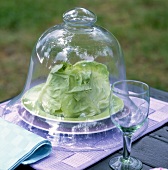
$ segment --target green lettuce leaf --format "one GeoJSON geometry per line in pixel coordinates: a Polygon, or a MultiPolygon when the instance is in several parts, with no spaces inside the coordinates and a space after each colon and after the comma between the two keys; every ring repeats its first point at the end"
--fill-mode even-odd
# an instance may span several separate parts
{"type": "Polygon", "coordinates": [[[51,71],[44,86],[43,87],[38,97],[38,102],[40,103],[41,107],[46,113],[51,114],[56,116],[60,116],[70,118],[74,118],[92,116],[102,113],[109,105],[110,86],[109,79],[109,73],[106,66],[100,63],[94,61],[92,62],[84,61],[80,61],[73,65],[66,63],[59,64],[54,66],[51,71]]]}

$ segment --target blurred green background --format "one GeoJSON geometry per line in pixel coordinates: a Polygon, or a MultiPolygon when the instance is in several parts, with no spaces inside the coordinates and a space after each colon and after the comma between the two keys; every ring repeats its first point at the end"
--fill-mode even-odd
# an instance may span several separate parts
{"type": "Polygon", "coordinates": [[[127,79],[135,79],[143,81],[147,83],[152,87],[163,90],[168,91],[168,9],[168,0],[126,0],[128,1],[120,0],[6,0],[8,1],[2,0],[0,3],[0,101],[2,101],[12,97],[20,93],[24,86],[28,70],[31,53],[36,42],[43,32],[50,27],[62,23],[62,14],[69,9],[76,7],[83,7],[92,11],[96,14],[98,19],[96,24],[104,27],[112,33],[113,33],[120,43],[124,53],[127,73],[127,79]]]}

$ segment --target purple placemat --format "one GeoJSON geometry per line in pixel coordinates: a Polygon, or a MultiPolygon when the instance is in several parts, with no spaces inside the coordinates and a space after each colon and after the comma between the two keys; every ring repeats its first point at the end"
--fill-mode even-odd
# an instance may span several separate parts
{"type": "MultiPolygon", "coordinates": [[[[51,152],[50,156],[31,165],[34,169],[39,169],[44,170],[48,169],[49,170],[53,169],[66,170],[78,170],[86,168],[95,163],[114,152],[122,148],[122,137],[118,130],[118,133],[115,139],[111,148],[106,148],[106,147],[99,150],[83,151],[59,150],[61,149],[57,147],[53,147],[52,154],[51,152]]],[[[150,105],[149,119],[148,123],[148,127],[144,132],[139,135],[135,136],[134,140],[135,140],[149,132],[150,132],[161,126],[167,122],[168,122],[168,103],[158,100],[151,98],[150,105]]],[[[105,141],[102,139],[101,141],[97,141],[96,145],[102,144],[102,147],[104,143],[104,146],[109,142],[111,142],[110,137],[110,131],[109,134],[109,141],[107,137],[105,141]]],[[[4,107],[5,107],[6,103],[2,103],[0,106],[0,111],[1,113],[4,107]]]]}

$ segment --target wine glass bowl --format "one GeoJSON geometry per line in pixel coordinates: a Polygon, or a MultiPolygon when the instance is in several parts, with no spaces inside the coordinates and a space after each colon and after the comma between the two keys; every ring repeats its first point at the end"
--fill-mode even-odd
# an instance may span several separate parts
{"type": "Polygon", "coordinates": [[[149,86],[146,84],[142,82],[134,80],[121,80],[123,81],[118,81],[114,83],[111,87],[110,104],[110,116],[112,121],[116,126],[118,128],[123,132],[123,156],[111,159],[109,164],[112,168],[117,170],[120,169],[134,170],[138,170],[142,168],[142,163],[138,160],[134,158],[130,157],[131,149],[132,136],[136,131],[142,127],[147,120],[148,116],[149,108],[149,103],[150,99],[149,94],[149,86]],[[114,98],[115,98],[118,97],[122,102],[123,107],[116,112],[116,110],[114,110],[115,102],[114,98]]]}

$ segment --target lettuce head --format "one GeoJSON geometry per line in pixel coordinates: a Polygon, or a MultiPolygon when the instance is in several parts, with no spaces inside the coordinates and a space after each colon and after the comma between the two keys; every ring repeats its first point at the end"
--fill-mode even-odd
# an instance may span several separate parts
{"type": "Polygon", "coordinates": [[[51,70],[49,74],[46,82],[40,92],[38,98],[38,102],[40,103],[40,107],[47,113],[52,115],[65,117],[70,118],[74,118],[92,116],[99,114],[106,110],[109,104],[110,87],[109,78],[109,73],[105,65],[94,61],[93,62],[85,61],[80,61],[73,65],[68,63],[64,63],[54,66],[51,70]]]}

